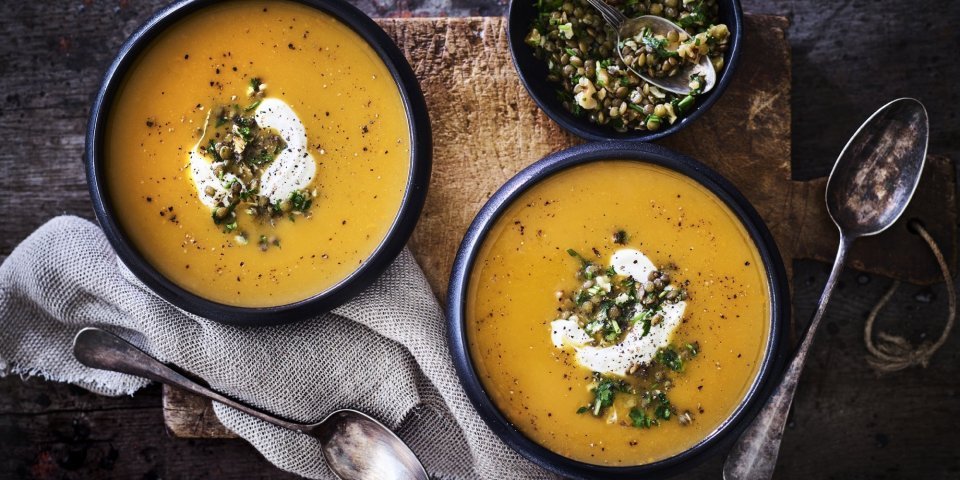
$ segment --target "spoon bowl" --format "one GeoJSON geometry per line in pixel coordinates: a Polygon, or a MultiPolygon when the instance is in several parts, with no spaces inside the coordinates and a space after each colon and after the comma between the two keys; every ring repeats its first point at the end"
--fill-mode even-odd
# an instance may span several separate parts
{"type": "Polygon", "coordinates": [[[827,183],[825,200],[829,214],[839,230],[840,242],[837,255],[814,316],[784,376],[767,403],[737,441],[724,464],[723,474],[724,480],[760,480],[772,478],[786,421],[805,361],[843,266],[847,251],[855,239],[880,233],[894,224],[906,208],[918,185],[925,161],[929,129],[927,113],[920,101],[909,98],[901,98],[884,105],[857,130],[838,157],[827,183]]]}
{"type": "Polygon", "coordinates": [[[400,438],[385,426],[371,417],[356,410],[344,409],[335,411],[319,422],[312,424],[297,423],[268,414],[214,391],[157,360],[120,337],[98,328],[84,328],[74,338],[74,355],[81,364],[89,367],[135,375],[176,387],[221,403],[275,425],[317,438],[320,442],[323,455],[332,471],[344,480],[429,480],[426,472],[416,456],[400,438]]]}
{"type": "Polygon", "coordinates": [[[850,236],[862,237],[878,234],[891,226],[902,214],[915,190],[925,162],[929,126],[925,108],[918,100],[903,98],[889,103],[880,109],[863,124],[848,142],[838,159],[829,178],[826,190],[826,203],[829,214],[838,227],[850,236]]]}
{"type": "MultiPolygon", "coordinates": [[[[701,75],[704,79],[703,93],[709,92],[715,85],[717,81],[717,75],[712,63],[708,56],[704,55],[697,64],[692,65],[684,63],[685,67],[681,68],[672,75],[665,77],[653,77],[641,71],[628,66],[628,69],[646,81],[664,90],[681,95],[691,94],[690,81],[691,75],[701,75]]],[[[646,15],[629,19],[622,24],[618,31],[617,53],[624,62],[621,45],[625,39],[634,38],[645,30],[649,30],[653,33],[666,36],[670,31],[686,33],[684,29],[670,20],[654,15],[646,15]]]]}
{"type": "Polygon", "coordinates": [[[702,92],[706,93],[713,88],[717,80],[716,72],[708,56],[704,55],[697,64],[691,64],[684,62],[682,67],[665,77],[654,77],[632,67],[623,57],[622,48],[624,42],[637,36],[648,30],[652,33],[665,36],[672,31],[681,34],[687,33],[684,29],[668,19],[654,15],[645,15],[634,18],[627,18],[623,13],[607,4],[604,0],[587,0],[601,15],[610,27],[617,31],[618,36],[617,47],[617,52],[623,62],[629,70],[647,82],[661,89],[680,95],[689,95],[693,89],[689,86],[691,75],[700,75],[705,79],[702,92]]]}
{"type": "Polygon", "coordinates": [[[320,422],[310,426],[311,434],[320,440],[327,465],[342,478],[373,479],[414,479],[427,480],[428,476],[420,463],[406,444],[384,425],[368,415],[352,409],[342,409],[333,412],[320,422]]]}

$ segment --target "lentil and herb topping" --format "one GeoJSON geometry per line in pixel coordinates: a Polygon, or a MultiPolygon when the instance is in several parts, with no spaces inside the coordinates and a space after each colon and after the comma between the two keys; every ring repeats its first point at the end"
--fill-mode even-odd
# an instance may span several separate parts
{"type": "MultiPolygon", "coordinates": [[[[238,244],[245,245],[250,242],[247,232],[242,228],[240,220],[272,224],[285,218],[295,222],[296,216],[308,216],[317,189],[294,191],[287,199],[271,201],[269,197],[260,193],[260,182],[264,171],[288,145],[279,132],[272,128],[263,128],[258,124],[254,113],[266,94],[266,85],[259,77],[251,78],[248,90],[249,104],[243,105],[236,103],[216,106],[210,110],[204,135],[208,141],[202,152],[212,161],[213,173],[225,189],[221,191],[211,186],[206,187],[203,194],[216,199],[216,204],[211,210],[211,217],[214,223],[223,227],[224,233],[233,233],[238,244]]],[[[280,240],[274,235],[261,235],[257,241],[259,248],[265,251],[271,246],[280,247],[280,240]]]]}
{"type": "Polygon", "coordinates": [[[618,132],[637,131],[655,131],[675,122],[689,112],[702,92],[703,80],[698,75],[690,78],[691,94],[682,96],[661,90],[630,71],[629,67],[653,77],[664,77],[677,74],[685,63],[698,63],[705,54],[718,72],[724,67],[723,53],[728,49],[729,29],[719,22],[716,0],[613,0],[609,3],[630,18],[642,15],[657,15],[668,19],[684,28],[686,33],[671,32],[665,36],[642,30],[636,37],[623,40],[622,59],[617,52],[617,33],[607,25],[599,13],[584,0],[537,0],[538,14],[526,38],[526,43],[534,49],[534,55],[547,63],[549,73],[547,79],[557,85],[557,94],[567,110],[596,124],[607,125],[618,132]]]}
{"type": "Polygon", "coordinates": [[[639,324],[646,334],[652,326],[657,326],[663,319],[662,309],[664,305],[684,300],[688,296],[683,288],[670,288],[671,278],[667,271],[654,270],[646,281],[639,281],[631,276],[618,275],[613,266],[604,267],[585,258],[573,249],[569,249],[567,253],[581,261],[581,267],[577,272],[577,278],[583,282],[579,288],[568,295],[564,292],[560,292],[560,319],[576,318],[581,327],[593,338],[597,345],[608,345],[616,343],[623,338],[627,329],[639,324]]]}
{"type": "MultiPolygon", "coordinates": [[[[670,271],[677,271],[676,267],[671,265],[651,271],[647,279],[637,279],[630,275],[619,274],[614,265],[605,266],[584,256],[571,248],[566,253],[579,260],[581,265],[576,274],[580,286],[573,291],[557,291],[559,319],[575,321],[590,336],[592,345],[607,347],[623,342],[630,329],[641,329],[641,338],[646,336],[664,321],[664,307],[688,300],[688,295],[683,284],[674,285],[670,271]]],[[[632,364],[625,377],[595,371],[589,392],[592,396],[589,403],[579,408],[576,413],[588,413],[597,417],[605,416],[606,410],[618,395],[626,396],[629,407],[629,421],[623,419],[622,424],[640,428],[650,428],[676,417],[681,426],[689,425],[693,420],[693,414],[687,409],[681,410],[669,401],[668,394],[673,385],[672,377],[683,373],[685,363],[696,357],[701,349],[698,341],[688,341],[678,347],[671,343],[658,348],[650,361],[632,364]]],[[[625,246],[629,237],[626,232],[619,230],[613,234],[613,243],[625,246]]]]}

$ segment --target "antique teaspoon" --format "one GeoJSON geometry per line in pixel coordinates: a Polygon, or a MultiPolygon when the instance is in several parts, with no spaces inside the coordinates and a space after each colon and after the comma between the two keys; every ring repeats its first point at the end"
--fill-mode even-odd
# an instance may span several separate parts
{"type": "MultiPolygon", "coordinates": [[[[604,19],[618,34],[617,49],[618,54],[623,60],[622,47],[623,42],[636,36],[646,29],[655,34],[666,35],[672,30],[678,33],[686,33],[684,29],[671,21],[655,15],[645,15],[634,18],[627,18],[623,13],[607,4],[602,0],[587,0],[594,8],[598,10],[604,19]]],[[[653,77],[629,66],[630,71],[634,73],[649,83],[669,92],[684,95],[689,94],[692,90],[689,84],[691,75],[701,75],[705,81],[701,91],[705,93],[712,89],[716,82],[716,72],[708,56],[704,55],[697,64],[687,66],[666,77],[653,77]]]]}
{"type": "Polygon", "coordinates": [[[829,214],[840,231],[839,250],[813,319],[782,380],[767,403],[737,441],[724,464],[723,474],[724,480],[758,480],[771,478],[774,471],[786,420],[799,379],[812,342],[840,273],[849,247],[855,239],[880,233],[892,225],[905,210],[918,184],[924,164],[928,140],[928,118],[924,106],[915,99],[901,98],[884,105],[865,122],[850,139],[834,165],[826,187],[826,203],[829,214]]]}
{"type": "Polygon", "coordinates": [[[85,328],[78,333],[74,341],[74,356],[83,364],[89,367],[131,374],[177,387],[221,403],[278,426],[303,433],[320,440],[323,454],[331,470],[345,480],[400,479],[429,480],[425,470],[410,448],[384,425],[367,415],[355,410],[344,409],[333,412],[320,422],[313,424],[293,423],[267,414],[217,393],[165,365],[116,335],[97,328],[85,328]]]}

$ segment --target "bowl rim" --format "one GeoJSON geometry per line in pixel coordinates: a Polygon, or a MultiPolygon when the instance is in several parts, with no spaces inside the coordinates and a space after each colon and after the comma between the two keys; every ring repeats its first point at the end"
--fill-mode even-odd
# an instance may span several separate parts
{"type": "Polygon", "coordinates": [[[565,476],[584,478],[632,478],[642,474],[651,478],[675,474],[689,468],[733,441],[762,406],[771,393],[785,360],[786,338],[791,313],[786,271],[772,236],[757,212],[732,184],[710,168],[691,158],[654,144],[631,142],[601,142],[584,144],[553,153],[524,169],[502,186],[481,209],[469,227],[459,248],[451,271],[447,299],[448,342],[455,369],[469,399],[485,423],[507,444],[526,458],[546,469],[565,476]],[[486,235],[502,214],[521,194],[540,181],[568,168],[603,160],[624,160],[659,165],[689,177],[709,190],[726,204],[746,229],[758,250],[766,271],[770,297],[770,327],[763,359],[754,381],[738,406],[715,430],[690,448],[674,456],[648,464],[619,467],[599,466],[564,457],[534,442],[510,423],[488,396],[473,365],[468,345],[466,327],[466,298],[470,274],[486,235]]]}
{"type": "Polygon", "coordinates": [[[714,88],[698,101],[692,111],[667,128],[653,133],[618,132],[606,127],[592,124],[585,119],[575,116],[557,103],[543,97],[533,85],[530,77],[534,72],[521,65],[521,58],[525,64],[532,60],[539,62],[524,42],[526,35],[525,29],[529,28],[529,20],[520,18],[519,2],[531,2],[531,0],[510,0],[507,17],[507,35],[512,63],[526,91],[544,113],[565,130],[579,137],[593,141],[607,141],[612,140],[638,142],[647,142],[663,138],[679,131],[697,119],[717,102],[731,82],[741,57],[743,40],[743,14],[740,0],[726,0],[719,2],[721,6],[729,4],[731,8],[728,25],[732,39],[730,46],[724,56],[725,65],[714,88]],[[515,32],[515,28],[522,19],[525,28],[515,32]]]}
{"type": "Polygon", "coordinates": [[[108,240],[121,260],[140,281],[164,300],[187,312],[222,323],[240,326],[270,326],[301,320],[329,311],[351,299],[378,278],[403,249],[418,220],[425,201],[432,167],[432,139],[431,126],[425,100],[417,78],[400,49],[381,27],[359,9],[343,0],[291,0],[327,14],[351,29],[365,41],[385,64],[398,88],[407,118],[410,141],[410,163],[405,191],[397,213],[383,239],[359,268],[324,291],[293,303],[266,307],[239,307],[209,300],[187,290],[162,275],[127,238],[115,216],[104,175],[104,144],[110,111],[130,69],[155,39],[180,20],[200,10],[221,3],[217,0],[180,0],[157,11],[126,39],[104,76],[95,98],[88,121],[83,158],[88,186],[95,215],[108,240]]]}

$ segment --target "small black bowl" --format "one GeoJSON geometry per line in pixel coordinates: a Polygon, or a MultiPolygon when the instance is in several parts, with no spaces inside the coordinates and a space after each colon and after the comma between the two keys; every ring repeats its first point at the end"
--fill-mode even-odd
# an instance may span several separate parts
{"type": "Polygon", "coordinates": [[[583,478],[658,478],[683,472],[709,456],[724,450],[737,437],[770,396],[782,369],[787,348],[787,329],[790,314],[789,293],[786,273],[778,250],[770,233],[757,213],[735,187],[715,172],[695,160],[657,145],[632,142],[602,142],[581,145],[552,154],[524,169],[497,191],[480,211],[466,232],[453,265],[447,299],[448,340],[455,368],[469,398],[484,421],[505,443],[530,460],[544,468],[566,477],[583,478]],[[564,169],[591,162],[611,159],[630,160],[658,165],[688,176],[711,191],[726,204],[742,223],[760,253],[770,290],[771,320],[766,350],[756,379],[741,403],[728,419],[708,436],[689,449],[672,457],[649,464],[627,467],[612,467],[593,465],[564,457],[534,442],[512,425],[493,403],[484,389],[470,356],[466,327],[466,302],[471,270],[487,234],[498,218],[521,194],[533,185],[564,169]]]}
{"type": "Polygon", "coordinates": [[[402,53],[390,37],[371,19],[361,11],[344,0],[294,0],[330,15],[349,27],[367,42],[385,64],[398,86],[406,112],[411,140],[411,161],[406,188],[399,211],[384,239],[365,262],[345,279],[319,294],[294,303],[275,307],[249,308],[232,306],[214,302],[187,291],[160,274],[131,243],[115,217],[105,177],[103,154],[109,111],[128,71],[148,45],[169,26],[204,7],[221,2],[217,0],[181,0],[157,12],[127,39],[107,71],[92,108],[87,131],[84,159],[89,190],[96,216],[107,238],[125,265],[149,288],[170,303],[191,313],[220,322],[241,326],[258,326],[275,325],[305,319],[330,310],[349,300],[370,284],[389,266],[405,245],[417,222],[425,200],[432,165],[432,145],[431,128],[425,101],[417,79],[402,53]]]}
{"type": "Polygon", "coordinates": [[[521,80],[530,95],[542,110],[564,129],[582,138],[595,141],[604,140],[651,141],[673,134],[696,120],[718,100],[730,83],[741,54],[743,30],[740,0],[718,0],[720,21],[728,26],[732,38],[724,57],[725,65],[718,78],[717,83],[711,91],[699,97],[693,109],[675,123],[655,132],[636,131],[628,132],[619,132],[608,126],[594,124],[584,117],[577,117],[565,108],[556,93],[557,86],[547,80],[548,70],[545,63],[534,56],[532,48],[524,42],[537,14],[535,0],[511,0],[508,15],[508,39],[514,65],[521,80]]]}

